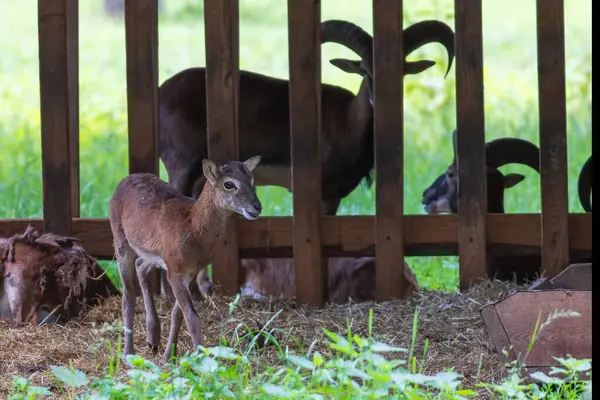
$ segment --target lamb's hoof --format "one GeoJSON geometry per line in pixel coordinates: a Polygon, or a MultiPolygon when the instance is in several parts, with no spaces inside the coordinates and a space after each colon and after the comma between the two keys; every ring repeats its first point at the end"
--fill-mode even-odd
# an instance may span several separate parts
{"type": "Polygon", "coordinates": [[[152,344],[147,342],[147,344],[149,348],[153,354],[157,354],[159,347],[159,345],[157,344],[152,345],[152,344]]]}

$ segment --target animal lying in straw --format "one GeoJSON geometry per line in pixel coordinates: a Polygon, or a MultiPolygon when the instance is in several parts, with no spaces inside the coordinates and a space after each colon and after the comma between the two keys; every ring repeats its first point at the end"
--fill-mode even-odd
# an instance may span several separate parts
{"type": "MultiPolygon", "coordinates": [[[[363,79],[357,94],[341,87],[329,84],[321,84],[322,207],[324,215],[335,215],[341,200],[352,192],[363,179],[370,185],[370,173],[374,167],[373,120],[373,85],[372,36],[354,23],[338,20],[331,20],[321,23],[321,43],[333,42],[345,46],[360,56],[360,60],[332,59],[330,63],[348,73],[359,74],[363,79]]],[[[158,123],[159,155],[167,170],[170,183],[182,194],[196,198],[204,184],[201,161],[207,154],[206,68],[191,68],[182,71],[167,79],[159,88],[159,119],[158,123]]],[[[261,164],[255,172],[257,186],[273,185],[291,189],[289,81],[242,70],[239,75],[239,149],[242,160],[254,154],[261,154],[261,164]]],[[[441,43],[447,51],[449,60],[446,76],[454,59],[454,33],[448,25],[438,20],[425,20],[407,27],[403,32],[404,58],[427,43],[441,43]]],[[[436,64],[429,60],[404,61],[404,75],[419,74],[436,64]]],[[[166,295],[172,296],[163,272],[163,285],[166,295]]]]}
{"type": "Polygon", "coordinates": [[[62,236],[50,233],[40,234],[30,225],[24,233],[0,239],[0,276],[2,280],[0,287],[0,317],[15,324],[30,323],[36,325],[40,323],[55,323],[79,316],[86,305],[90,306],[96,304],[99,299],[118,294],[118,290],[94,259],[78,243],[76,238],[62,236]]]}
{"type": "MultiPolygon", "coordinates": [[[[355,302],[372,301],[376,300],[375,265],[375,258],[371,257],[353,258],[349,257],[329,258],[328,269],[328,302],[333,303],[344,303],[350,298],[355,302]]],[[[295,282],[293,258],[281,259],[267,258],[269,259],[241,259],[243,285],[242,294],[249,297],[278,296],[290,299],[295,296],[295,282]]],[[[408,264],[404,261],[404,274],[406,285],[402,298],[409,298],[413,292],[418,292],[419,288],[416,278],[408,264]]]]}
{"type": "MultiPolygon", "coordinates": [[[[513,187],[526,178],[522,175],[513,173],[503,174],[498,168],[513,163],[522,164],[530,167],[539,173],[539,148],[534,144],[526,140],[515,138],[501,138],[486,143],[487,213],[504,213],[504,190],[513,187]]],[[[458,183],[458,177],[456,157],[456,129],[453,133],[454,158],[446,172],[438,177],[423,193],[422,203],[427,214],[457,213],[458,183]]],[[[541,255],[530,255],[505,256],[498,252],[498,254],[488,254],[487,274],[494,275],[499,279],[515,279],[520,282],[535,278],[541,264],[541,255]]]]}
{"type": "Polygon", "coordinates": [[[243,162],[231,161],[219,166],[209,159],[203,160],[203,171],[206,181],[201,194],[197,200],[187,197],[155,175],[142,173],[129,175],[118,184],[110,201],[110,222],[119,271],[123,284],[123,298],[122,303],[125,331],[124,354],[133,354],[133,322],[136,296],[135,287],[139,280],[146,313],[147,344],[155,353],[158,349],[160,340],[160,327],[152,293],[150,289],[148,275],[151,268],[159,267],[166,270],[168,280],[176,299],[171,315],[171,323],[168,341],[163,358],[165,362],[176,353],[177,341],[183,318],[191,336],[194,349],[200,344],[201,332],[201,319],[193,305],[189,287],[196,281],[198,275],[212,260],[217,242],[224,236],[227,222],[235,212],[250,220],[257,218],[263,207],[255,192],[253,171],[260,162],[260,156],[255,156],[243,162]]]}

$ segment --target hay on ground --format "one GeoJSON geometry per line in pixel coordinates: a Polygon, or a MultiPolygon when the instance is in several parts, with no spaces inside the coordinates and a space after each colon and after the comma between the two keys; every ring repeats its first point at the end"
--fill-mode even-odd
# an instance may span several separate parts
{"type": "MultiPolygon", "coordinates": [[[[502,364],[489,338],[479,312],[480,308],[491,301],[500,300],[516,288],[507,282],[486,281],[463,293],[448,293],[425,291],[418,293],[409,301],[336,305],[330,305],[321,309],[308,306],[296,307],[293,302],[279,301],[267,304],[248,299],[241,301],[231,316],[228,314],[231,298],[216,295],[203,303],[197,303],[197,310],[204,320],[203,346],[217,345],[220,335],[235,339],[246,332],[238,327],[241,321],[253,328],[258,324],[263,324],[281,310],[270,326],[287,333],[278,337],[281,344],[298,353],[306,352],[313,342],[321,353],[330,355],[322,328],[342,334],[347,332],[348,320],[354,333],[366,336],[368,331],[369,309],[373,308],[373,332],[376,339],[395,346],[410,348],[412,337],[412,327],[415,308],[419,307],[418,329],[414,354],[421,360],[425,338],[430,341],[423,365],[423,373],[434,373],[450,368],[464,375],[464,384],[472,386],[478,373],[484,382],[497,382],[501,377],[502,364]]],[[[105,300],[85,315],[62,326],[58,325],[14,328],[5,323],[0,323],[0,397],[5,397],[14,375],[32,376],[35,384],[52,385],[49,371],[51,365],[72,365],[91,376],[104,375],[111,355],[106,341],[116,348],[120,333],[101,328],[106,324],[113,324],[121,319],[121,298],[117,296],[105,300]]],[[[134,335],[136,353],[160,364],[162,349],[154,356],[146,346],[143,302],[140,296],[137,301],[134,335]]],[[[156,303],[161,323],[161,346],[165,346],[167,340],[171,302],[161,297],[156,303]]],[[[260,364],[273,365],[281,363],[274,345],[260,351],[260,364]]],[[[191,349],[190,337],[184,324],[180,336],[179,355],[191,349]]]]}

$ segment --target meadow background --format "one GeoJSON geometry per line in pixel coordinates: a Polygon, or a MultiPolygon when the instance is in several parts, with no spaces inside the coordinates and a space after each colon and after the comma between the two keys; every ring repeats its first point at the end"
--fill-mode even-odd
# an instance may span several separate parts
{"type": "MultiPolygon", "coordinates": [[[[81,217],[107,217],[109,199],[115,186],[127,173],[125,33],[123,20],[105,17],[101,0],[80,1],[80,101],[81,217]]],[[[41,147],[38,72],[37,0],[8,1],[0,2],[0,90],[0,218],[42,217],[41,147]]],[[[486,140],[508,136],[525,138],[539,145],[535,0],[483,1],[483,30],[486,140]]],[[[412,54],[411,59],[426,57],[439,63],[421,75],[405,77],[405,196],[404,209],[406,214],[424,214],[420,203],[422,191],[448,166],[452,158],[451,133],[455,126],[455,90],[454,65],[445,81],[446,58],[442,47],[432,43],[412,54]]],[[[569,0],[566,5],[566,62],[568,130],[569,212],[582,212],[576,193],[577,176],[581,167],[591,152],[591,0],[569,0]]],[[[240,0],[240,68],[288,79],[287,2],[271,0],[240,0]]],[[[159,21],[159,84],[184,68],[205,65],[203,14],[203,2],[199,0],[166,0],[159,21]]],[[[458,280],[456,257],[415,257],[408,260],[421,286],[433,289],[455,290],[458,280]]],[[[501,168],[505,172],[523,173],[527,179],[506,193],[505,201],[507,213],[540,212],[540,176],[526,167],[512,165],[501,168]]],[[[322,19],[347,19],[372,32],[372,1],[322,0],[322,19]]],[[[453,27],[453,0],[423,0],[404,3],[405,26],[423,19],[441,19],[453,27]]],[[[322,46],[322,81],[358,91],[360,77],[343,73],[327,62],[334,57],[356,58],[352,51],[332,43],[322,46]]],[[[284,189],[269,187],[257,190],[264,205],[263,215],[292,215],[291,195],[284,189]]],[[[374,185],[369,191],[360,185],[341,205],[339,214],[374,214],[374,185]]],[[[116,264],[104,263],[112,277],[116,276],[116,264]]],[[[161,177],[168,178],[161,162],[161,177]]]]}

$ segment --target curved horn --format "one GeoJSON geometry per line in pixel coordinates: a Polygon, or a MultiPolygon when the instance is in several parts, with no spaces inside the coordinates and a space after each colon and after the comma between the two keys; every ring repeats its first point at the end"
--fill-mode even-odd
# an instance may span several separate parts
{"type": "Polygon", "coordinates": [[[539,148],[534,144],[526,140],[517,138],[501,138],[490,141],[486,143],[486,165],[494,168],[498,168],[504,165],[515,163],[526,165],[539,172],[539,148]]]}
{"type": "Polygon", "coordinates": [[[370,75],[373,76],[372,68],[373,62],[372,63],[373,43],[371,35],[355,24],[347,21],[339,20],[329,20],[321,23],[321,43],[334,42],[342,45],[350,49],[360,56],[363,66],[370,75]]]}
{"type": "Polygon", "coordinates": [[[455,36],[453,30],[446,24],[438,20],[425,20],[416,23],[406,28],[403,34],[404,58],[415,50],[429,43],[439,43],[444,46],[447,52],[449,60],[448,67],[445,76],[446,77],[452,65],[455,51],[455,36]]]}
{"type": "Polygon", "coordinates": [[[590,156],[584,164],[580,172],[578,180],[578,193],[579,199],[583,209],[587,212],[592,212],[592,206],[590,200],[590,196],[592,192],[593,180],[593,171],[592,156],[590,156]]]}

